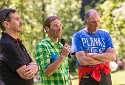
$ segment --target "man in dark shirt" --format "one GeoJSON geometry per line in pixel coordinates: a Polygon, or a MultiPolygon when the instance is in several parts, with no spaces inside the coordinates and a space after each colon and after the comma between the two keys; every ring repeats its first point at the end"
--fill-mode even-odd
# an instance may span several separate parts
{"type": "Polygon", "coordinates": [[[3,32],[2,31],[2,36],[0,42],[0,85],[33,85],[33,76],[37,73],[38,69],[38,68],[37,64],[34,63],[31,58],[27,52],[25,47],[24,46],[21,42],[21,41],[18,37],[19,34],[22,30],[22,21],[16,10],[8,8],[6,9],[4,9],[0,10],[0,28],[1,28],[3,32]]]}

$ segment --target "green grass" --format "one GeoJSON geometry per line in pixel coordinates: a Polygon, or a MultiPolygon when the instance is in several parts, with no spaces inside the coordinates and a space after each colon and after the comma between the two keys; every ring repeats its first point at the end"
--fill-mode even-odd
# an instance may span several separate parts
{"type": "MultiPolygon", "coordinates": [[[[113,85],[125,85],[125,70],[121,70],[123,71],[119,71],[112,73],[111,72],[112,81],[113,85]]],[[[78,76],[73,76],[72,79],[72,84],[74,85],[78,85],[78,76]]],[[[37,85],[41,85],[39,84],[34,84],[37,85]]]]}
{"type": "Polygon", "coordinates": [[[114,73],[111,73],[111,74],[113,85],[125,85],[125,70],[121,70],[123,71],[118,71],[114,73]]]}

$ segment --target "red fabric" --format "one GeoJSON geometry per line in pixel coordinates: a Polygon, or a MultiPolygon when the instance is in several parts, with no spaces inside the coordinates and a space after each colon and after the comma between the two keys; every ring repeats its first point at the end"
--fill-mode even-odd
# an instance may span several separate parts
{"type": "Polygon", "coordinates": [[[16,42],[16,44],[19,45],[19,42],[18,44],[19,39],[17,37],[16,42]]]}
{"type": "Polygon", "coordinates": [[[109,64],[110,63],[105,63],[105,64],[94,66],[96,67],[84,67],[80,66],[82,67],[79,66],[78,68],[79,82],[80,83],[82,76],[89,74],[91,71],[92,73],[91,77],[95,79],[95,80],[99,82],[101,77],[100,73],[101,69],[103,71],[105,75],[109,74],[111,70],[110,71],[109,64]]]}

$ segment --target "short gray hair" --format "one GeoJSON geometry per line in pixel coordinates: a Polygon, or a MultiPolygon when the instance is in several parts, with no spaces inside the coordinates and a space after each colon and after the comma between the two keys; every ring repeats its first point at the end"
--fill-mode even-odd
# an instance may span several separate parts
{"type": "Polygon", "coordinates": [[[3,22],[6,21],[11,21],[11,16],[10,15],[11,13],[15,13],[17,11],[15,9],[7,8],[0,10],[0,29],[1,27],[2,31],[5,31],[5,27],[3,26],[3,22]]]}

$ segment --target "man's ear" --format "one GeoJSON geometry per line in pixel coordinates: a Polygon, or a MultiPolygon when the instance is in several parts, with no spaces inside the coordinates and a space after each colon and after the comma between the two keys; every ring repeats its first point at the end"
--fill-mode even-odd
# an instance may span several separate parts
{"type": "Polygon", "coordinates": [[[3,24],[4,27],[7,28],[9,27],[9,23],[6,21],[4,21],[3,24]]]}
{"type": "Polygon", "coordinates": [[[87,20],[85,18],[84,22],[87,23],[87,20]]]}
{"type": "Polygon", "coordinates": [[[49,29],[50,28],[46,26],[45,29],[47,33],[49,29]]]}

